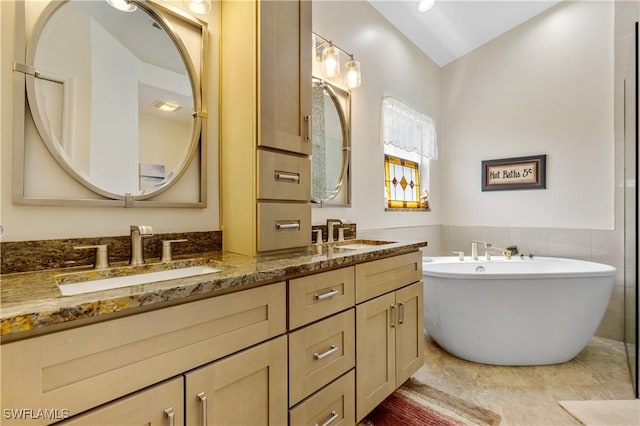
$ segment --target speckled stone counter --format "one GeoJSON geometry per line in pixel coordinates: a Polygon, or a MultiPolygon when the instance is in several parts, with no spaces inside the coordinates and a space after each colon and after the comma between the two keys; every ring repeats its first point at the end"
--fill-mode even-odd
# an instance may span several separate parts
{"type": "Polygon", "coordinates": [[[315,245],[292,252],[256,257],[251,257],[225,252],[204,253],[196,257],[206,259],[220,269],[220,272],[121,288],[63,297],[56,283],[56,276],[64,273],[86,271],[87,269],[61,269],[1,275],[0,328],[3,342],[55,331],[98,320],[107,320],[115,317],[186,302],[199,298],[209,297],[276,282],[307,274],[415,251],[428,244],[422,241],[407,241],[380,245],[372,245],[355,249],[346,249],[339,246],[315,245]]]}

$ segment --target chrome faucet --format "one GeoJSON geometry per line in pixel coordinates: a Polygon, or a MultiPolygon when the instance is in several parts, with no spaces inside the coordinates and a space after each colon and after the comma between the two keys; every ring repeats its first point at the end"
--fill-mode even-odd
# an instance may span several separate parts
{"type": "Polygon", "coordinates": [[[140,265],[145,263],[144,258],[143,242],[143,238],[151,237],[153,234],[153,230],[151,226],[147,225],[130,225],[131,248],[131,252],[130,265],[140,265]]]}
{"type": "Polygon", "coordinates": [[[332,244],[335,240],[334,239],[334,225],[337,224],[343,224],[342,220],[338,219],[327,219],[326,223],[327,223],[328,233],[327,242],[332,244]]]}

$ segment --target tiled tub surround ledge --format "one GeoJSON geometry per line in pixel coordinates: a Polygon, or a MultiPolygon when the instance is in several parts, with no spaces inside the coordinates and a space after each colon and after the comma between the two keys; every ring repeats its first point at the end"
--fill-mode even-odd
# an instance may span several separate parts
{"type": "Polygon", "coordinates": [[[323,245],[314,245],[299,250],[265,256],[253,257],[218,251],[197,254],[192,257],[213,261],[221,271],[216,273],[71,296],[62,296],[56,282],[55,276],[72,270],[60,269],[2,275],[0,314],[0,326],[2,341],[15,340],[79,325],[89,321],[106,320],[127,314],[132,314],[171,305],[277,282],[303,275],[411,252],[427,245],[426,241],[405,241],[382,245],[373,245],[355,250],[349,250],[323,245]]]}
{"type": "MultiPolygon", "coordinates": [[[[110,263],[128,262],[130,258],[130,249],[131,239],[130,235],[119,236],[66,239],[36,240],[32,241],[0,242],[1,260],[0,274],[6,274],[64,268],[89,266],[94,264],[94,252],[90,250],[75,250],[74,247],[92,245],[108,244],[108,255],[110,263]]],[[[144,240],[144,252],[145,258],[160,258],[163,240],[169,240],[186,239],[187,241],[172,245],[172,250],[175,256],[188,255],[222,250],[222,231],[206,231],[202,232],[172,233],[156,234],[144,240]]]]}

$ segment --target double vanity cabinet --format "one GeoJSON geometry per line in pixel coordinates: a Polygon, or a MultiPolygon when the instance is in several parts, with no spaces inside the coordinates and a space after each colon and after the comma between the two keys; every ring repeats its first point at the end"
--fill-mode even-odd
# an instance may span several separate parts
{"type": "Polygon", "coordinates": [[[257,286],[225,294],[75,327],[72,321],[62,330],[2,344],[2,402],[3,424],[50,424],[60,420],[63,425],[287,425],[352,425],[360,420],[423,364],[421,251],[413,249],[348,262],[285,277],[279,282],[257,286]]]}

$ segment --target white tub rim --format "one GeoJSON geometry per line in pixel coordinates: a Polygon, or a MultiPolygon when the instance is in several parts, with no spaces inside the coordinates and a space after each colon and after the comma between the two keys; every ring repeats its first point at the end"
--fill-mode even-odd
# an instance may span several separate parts
{"type": "Polygon", "coordinates": [[[617,269],[612,266],[596,262],[566,258],[537,256],[532,259],[526,258],[513,258],[508,260],[501,256],[494,256],[491,261],[481,260],[474,261],[469,257],[465,257],[463,261],[459,260],[457,256],[446,256],[442,257],[423,257],[422,270],[423,276],[445,278],[479,280],[536,279],[598,277],[615,276],[617,269]],[[556,265],[557,270],[549,271],[532,271],[531,266],[541,263],[556,265]],[[494,271],[501,264],[519,264],[525,266],[523,271],[512,270],[506,271],[502,270],[494,271]],[[485,272],[475,272],[478,266],[485,267],[485,272]],[[460,271],[451,269],[460,265],[466,270],[460,271]],[[584,269],[576,269],[581,265],[584,269]]]}

